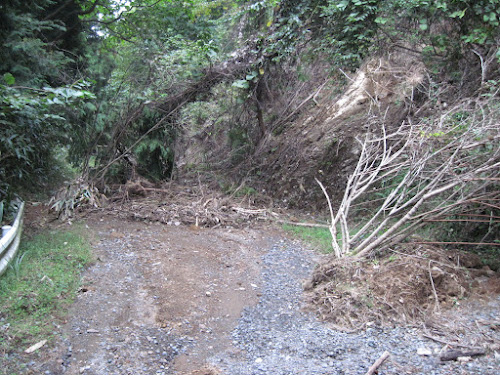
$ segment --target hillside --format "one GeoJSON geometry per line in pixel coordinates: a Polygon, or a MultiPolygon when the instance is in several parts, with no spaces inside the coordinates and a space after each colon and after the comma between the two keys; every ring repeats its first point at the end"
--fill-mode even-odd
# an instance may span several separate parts
{"type": "Polygon", "coordinates": [[[93,2],[35,0],[25,3],[10,2],[2,6],[1,106],[2,110],[0,198],[8,219],[11,200],[53,188],[72,175],[73,182],[53,196],[52,205],[62,218],[71,215],[75,208],[100,205],[118,191],[126,197],[170,190],[171,185],[205,185],[230,197],[243,196],[260,205],[257,209],[302,208],[319,217],[328,217],[336,256],[352,255],[362,258],[415,236],[417,240],[494,253],[498,247],[499,223],[500,136],[499,121],[499,5],[497,1],[446,1],[432,2],[300,0],[294,1],[160,1],[140,0],[123,3],[101,0],[93,2]]]}

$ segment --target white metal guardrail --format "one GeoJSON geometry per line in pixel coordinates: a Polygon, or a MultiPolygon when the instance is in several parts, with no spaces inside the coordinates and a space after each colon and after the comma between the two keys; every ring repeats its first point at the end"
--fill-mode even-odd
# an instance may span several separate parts
{"type": "Polygon", "coordinates": [[[2,227],[2,236],[0,240],[0,277],[7,269],[9,264],[15,256],[18,250],[21,237],[23,216],[24,214],[24,202],[20,203],[17,215],[12,226],[6,226],[2,227]]]}

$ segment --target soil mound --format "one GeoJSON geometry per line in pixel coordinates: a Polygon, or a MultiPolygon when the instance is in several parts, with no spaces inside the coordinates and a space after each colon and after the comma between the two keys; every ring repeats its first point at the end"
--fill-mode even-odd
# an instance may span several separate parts
{"type": "Polygon", "coordinates": [[[469,296],[490,293],[499,280],[498,275],[482,264],[478,255],[426,246],[406,244],[404,249],[392,250],[377,259],[360,261],[355,261],[348,259],[333,259],[317,266],[311,279],[305,286],[308,296],[309,308],[318,313],[321,318],[339,326],[351,328],[360,328],[368,324],[391,325],[398,323],[410,323],[425,322],[441,312],[460,305],[462,299],[469,296]]]}

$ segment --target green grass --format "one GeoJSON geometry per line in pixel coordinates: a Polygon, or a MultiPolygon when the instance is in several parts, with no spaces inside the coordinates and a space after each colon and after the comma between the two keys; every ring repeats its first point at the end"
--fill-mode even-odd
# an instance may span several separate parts
{"type": "Polygon", "coordinates": [[[91,262],[91,249],[89,240],[84,234],[84,228],[76,226],[70,230],[62,231],[48,231],[44,234],[37,235],[31,239],[22,241],[19,252],[6,273],[0,277],[0,365],[5,368],[3,353],[20,352],[38,341],[50,338],[57,334],[56,325],[58,320],[64,317],[68,307],[74,300],[80,284],[80,276],[82,269],[91,262]]]}
{"type": "Polygon", "coordinates": [[[332,243],[330,231],[326,228],[306,227],[284,224],[283,229],[306,242],[317,248],[324,253],[330,253],[333,251],[332,247],[332,243]]]}

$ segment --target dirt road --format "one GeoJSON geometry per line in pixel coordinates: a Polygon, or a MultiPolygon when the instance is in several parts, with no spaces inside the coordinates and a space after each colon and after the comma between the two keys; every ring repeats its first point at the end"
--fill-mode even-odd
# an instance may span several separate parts
{"type": "Polygon", "coordinates": [[[207,230],[195,227],[175,226],[122,221],[111,218],[89,220],[88,229],[98,235],[94,248],[96,263],[84,275],[83,286],[64,330],[64,338],[40,369],[45,374],[131,374],[204,373],[206,357],[231,346],[230,335],[244,307],[254,304],[258,299],[260,278],[260,253],[272,239],[273,234],[260,231],[235,229],[207,230]]]}
{"type": "MultiPolygon", "coordinates": [[[[251,375],[260,374],[286,375],[297,374],[318,375],[347,374],[352,375],[365,374],[371,364],[385,351],[391,352],[391,358],[385,362],[384,374],[481,374],[494,375],[498,366],[497,355],[492,351],[474,361],[441,363],[433,356],[418,355],[421,348],[437,354],[443,346],[424,337],[413,327],[370,327],[358,332],[348,333],[329,328],[314,315],[301,310],[302,289],[301,283],[310,276],[317,254],[292,241],[284,240],[281,232],[265,228],[243,229],[204,229],[182,225],[171,225],[123,220],[106,216],[89,218],[88,229],[97,236],[94,244],[95,264],[84,273],[83,286],[64,326],[57,329],[63,334],[54,346],[43,349],[32,373],[50,375],[137,375],[251,375]]],[[[460,313],[466,326],[478,321],[496,322],[500,299],[493,299],[469,315],[460,313]]],[[[493,343],[500,342],[500,332],[486,328],[480,333],[493,343]]]]}

